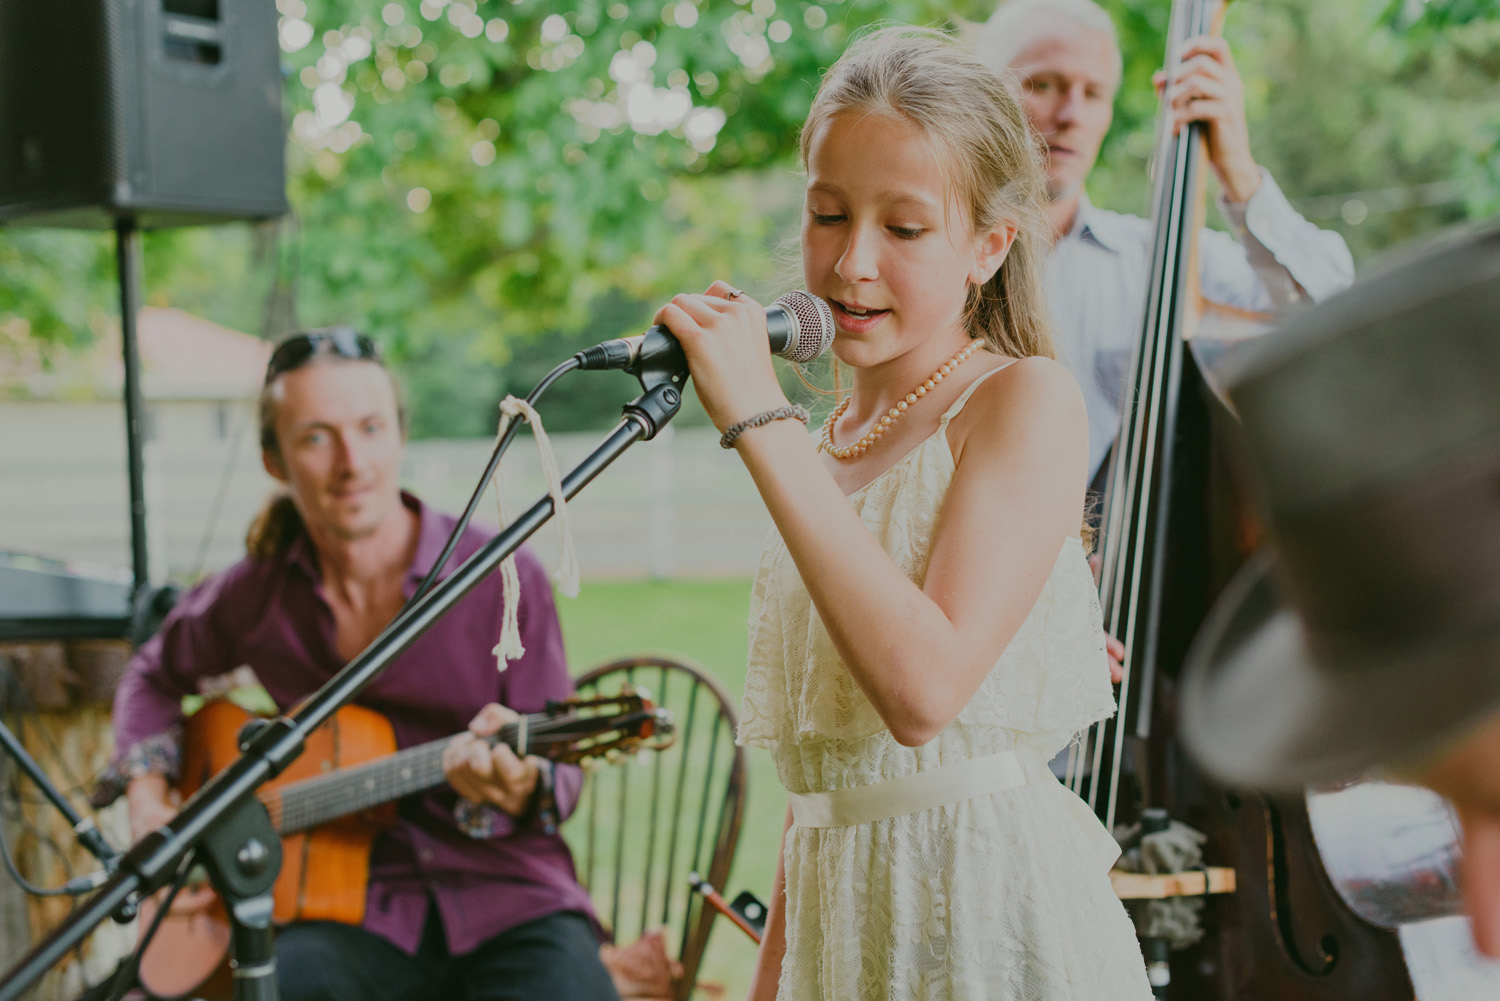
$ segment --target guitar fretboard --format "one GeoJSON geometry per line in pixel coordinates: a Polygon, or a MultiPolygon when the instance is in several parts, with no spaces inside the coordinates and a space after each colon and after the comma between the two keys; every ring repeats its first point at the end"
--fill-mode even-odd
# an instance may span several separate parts
{"type": "MultiPolygon", "coordinates": [[[[372,761],[294,783],[265,795],[273,824],[280,835],[288,835],[443,784],[446,779],[441,757],[450,738],[422,744],[372,761]]],[[[503,742],[515,749],[517,737],[517,725],[508,723],[491,739],[491,743],[503,742]]]]}
{"type": "Polygon", "coordinates": [[[441,755],[448,741],[441,740],[411,748],[377,760],[292,784],[280,790],[278,812],[275,792],[268,795],[273,824],[281,835],[293,834],[350,814],[437,786],[446,780],[441,755]]]}

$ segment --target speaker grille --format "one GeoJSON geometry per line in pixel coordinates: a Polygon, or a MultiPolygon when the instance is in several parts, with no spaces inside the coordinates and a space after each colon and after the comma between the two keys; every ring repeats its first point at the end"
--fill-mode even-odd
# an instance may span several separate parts
{"type": "Polygon", "coordinates": [[[0,0],[0,223],[111,228],[119,217],[132,217],[144,228],[272,217],[286,212],[283,154],[285,143],[276,7],[265,0],[0,0]]]}
{"type": "Polygon", "coordinates": [[[107,1],[104,6],[102,59],[107,75],[107,85],[102,88],[99,97],[102,117],[106,125],[102,136],[103,146],[108,157],[109,177],[117,190],[122,182],[129,187],[130,160],[127,141],[131,126],[127,114],[125,95],[129,84],[125,71],[126,60],[130,57],[123,37],[125,33],[119,4],[107,1]]]}

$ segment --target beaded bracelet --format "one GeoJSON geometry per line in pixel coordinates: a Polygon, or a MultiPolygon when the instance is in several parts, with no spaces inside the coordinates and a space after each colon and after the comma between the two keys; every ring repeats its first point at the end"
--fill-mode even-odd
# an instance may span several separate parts
{"type": "Polygon", "coordinates": [[[764,411],[730,426],[723,432],[719,444],[724,449],[732,448],[736,440],[747,430],[765,425],[779,419],[796,419],[807,425],[810,419],[810,415],[806,408],[799,405],[788,405],[764,411]]]}

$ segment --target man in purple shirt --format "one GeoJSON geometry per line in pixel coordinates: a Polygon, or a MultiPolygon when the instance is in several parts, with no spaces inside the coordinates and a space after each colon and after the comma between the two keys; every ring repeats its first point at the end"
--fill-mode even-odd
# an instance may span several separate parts
{"type": "MultiPolygon", "coordinates": [[[[596,922],[554,821],[572,812],[582,782],[580,770],[487,745],[478,738],[571,692],[549,581],[534,555],[518,552],[520,632],[526,653],[499,672],[493,653],[502,620],[502,576],[492,573],[363,691],[358,701],[390,719],[400,748],[458,734],[443,753],[450,787],[400,800],[398,824],[378,838],[371,851],[367,907],[362,927],[311,921],[282,928],[277,937],[278,980],[283,999],[615,999],[617,995],[597,956],[596,922]]],[[[199,691],[200,682],[248,665],[279,707],[287,709],[321,685],[379,635],[432,567],[455,521],[427,508],[397,486],[405,429],[397,391],[372,342],[346,327],[291,337],[273,353],[260,401],[264,466],[287,489],[250,528],[247,558],[188,593],[130,663],[115,696],[114,717],[118,750],[114,768],[125,788],[135,838],[170,819],[169,783],[178,762],[182,696],[199,691]]],[[[467,529],[450,564],[455,567],[485,542],[484,532],[467,529]]]]}

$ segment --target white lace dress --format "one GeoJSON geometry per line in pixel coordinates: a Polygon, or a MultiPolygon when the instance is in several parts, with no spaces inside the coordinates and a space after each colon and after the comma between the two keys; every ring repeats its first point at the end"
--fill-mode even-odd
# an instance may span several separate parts
{"type": "MultiPolygon", "coordinates": [[[[790,828],[785,847],[787,946],[777,995],[784,1001],[885,998],[942,1001],[1133,1001],[1152,997],[1132,924],[1113,893],[1098,849],[1103,831],[1070,792],[1051,778],[933,809],[846,827],[790,828]]],[[[1099,606],[1081,542],[1068,538],[1032,612],[964,710],[938,737],[917,749],[898,745],[842,664],[778,533],[772,533],[757,573],[750,615],[750,656],[739,741],[771,749],[782,783],[793,793],[823,792],[884,781],[1015,748],[1050,758],[1080,730],[1113,712],[1099,606]]],[[[925,577],[934,525],[955,469],[945,430],[972,392],[972,386],[943,417],[937,432],[849,500],[898,567],[920,585],[925,577]]]]}

